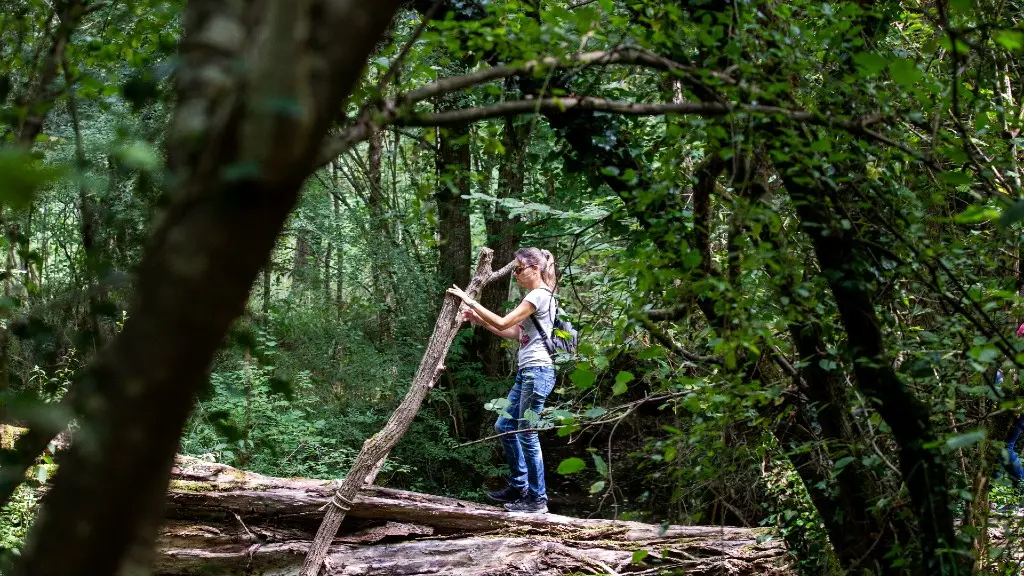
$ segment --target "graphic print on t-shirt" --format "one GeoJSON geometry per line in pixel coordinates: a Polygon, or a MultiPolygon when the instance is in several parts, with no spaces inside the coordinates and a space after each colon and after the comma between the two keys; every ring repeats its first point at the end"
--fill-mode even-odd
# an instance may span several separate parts
{"type": "Polygon", "coordinates": [[[530,337],[522,323],[518,324],[520,331],[519,343],[522,347],[528,345],[530,341],[530,337]]]}

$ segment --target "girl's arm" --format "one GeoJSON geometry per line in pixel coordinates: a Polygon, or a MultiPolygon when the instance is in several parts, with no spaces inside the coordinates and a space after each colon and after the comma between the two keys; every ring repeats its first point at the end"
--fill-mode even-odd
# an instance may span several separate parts
{"type": "Polygon", "coordinates": [[[512,340],[518,340],[520,335],[520,328],[518,324],[504,330],[500,330],[482,321],[479,315],[472,309],[467,309],[464,314],[463,320],[468,321],[473,324],[482,326],[491,332],[500,337],[512,340]]]}
{"type": "Polygon", "coordinates": [[[485,326],[492,327],[500,331],[504,331],[516,326],[532,314],[536,309],[535,305],[524,299],[515,309],[505,316],[500,316],[488,310],[455,285],[447,291],[457,296],[465,302],[480,318],[485,326]]]}

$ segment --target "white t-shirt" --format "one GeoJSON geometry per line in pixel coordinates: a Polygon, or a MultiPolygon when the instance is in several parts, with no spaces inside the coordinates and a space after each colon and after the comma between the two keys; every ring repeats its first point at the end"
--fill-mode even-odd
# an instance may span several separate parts
{"type": "MultiPolygon", "coordinates": [[[[543,336],[537,331],[533,321],[528,317],[519,324],[521,329],[519,341],[518,364],[519,369],[538,366],[553,366],[553,361],[545,346],[543,336]]],[[[533,303],[536,308],[534,316],[550,339],[552,333],[555,305],[553,296],[549,289],[537,288],[528,293],[523,300],[533,303]]]]}

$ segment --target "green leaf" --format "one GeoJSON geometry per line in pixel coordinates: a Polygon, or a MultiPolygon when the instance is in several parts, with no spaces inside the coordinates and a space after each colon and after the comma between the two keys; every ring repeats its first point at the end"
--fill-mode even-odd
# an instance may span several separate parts
{"type": "Polygon", "coordinates": [[[827,152],[831,150],[832,146],[831,141],[827,138],[823,138],[813,141],[810,146],[810,150],[816,152],[827,152]]]}
{"type": "Polygon", "coordinates": [[[557,429],[556,435],[559,437],[564,437],[568,436],[577,431],[581,429],[581,427],[577,425],[567,425],[557,429]]]}
{"type": "Polygon", "coordinates": [[[591,494],[595,494],[599,493],[605,489],[606,482],[602,480],[596,482],[591,486],[590,491],[591,494]]]}
{"type": "Polygon", "coordinates": [[[585,463],[581,458],[573,457],[564,460],[560,463],[557,469],[557,473],[564,475],[573,474],[585,469],[585,463]]]}
{"type": "Polygon", "coordinates": [[[584,417],[590,419],[595,419],[600,417],[607,413],[607,409],[600,407],[593,407],[584,412],[584,417]]]}
{"type": "MultiPolygon", "coordinates": [[[[659,346],[653,346],[640,351],[637,355],[637,359],[646,360],[663,357],[667,357],[667,349],[659,346]]],[[[699,257],[699,253],[697,253],[698,259],[699,257]]]]}
{"type": "Polygon", "coordinates": [[[967,12],[971,11],[972,7],[972,0],[950,0],[949,3],[950,7],[955,11],[962,12],[967,12]]]}
{"type": "Polygon", "coordinates": [[[26,207],[41,189],[56,181],[64,171],[48,164],[21,149],[14,147],[5,147],[0,150],[0,204],[18,208],[26,207]]]}
{"type": "Polygon", "coordinates": [[[632,556],[631,563],[635,563],[634,564],[643,562],[649,555],[648,551],[640,549],[635,551],[632,556]]]}
{"type": "Polygon", "coordinates": [[[833,466],[836,471],[840,470],[855,460],[854,457],[847,456],[836,461],[833,466]]]}
{"type": "Polygon", "coordinates": [[[905,87],[909,87],[922,79],[923,74],[914,61],[905,58],[901,58],[892,62],[890,66],[890,70],[893,80],[905,87]]]}
{"type": "Polygon", "coordinates": [[[998,210],[989,207],[973,205],[954,217],[954,222],[958,224],[964,224],[968,225],[991,221],[999,218],[1000,214],[998,210]]]}
{"type": "Polygon", "coordinates": [[[484,408],[489,411],[495,411],[500,412],[506,408],[510,405],[510,403],[507,397],[499,397],[501,398],[496,398],[484,404],[484,408]]]}
{"type": "Polygon", "coordinates": [[[577,367],[570,376],[570,380],[581,390],[592,388],[596,380],[596,374],[584,367],[577,367]]]}
{"type": "Polygon", "coordinates": [[[969,446],[974,444],[984,439],[986,435],[986,431],[982,429],[973,431],[946,439],[946,445],[947,449],[952,450],[969,446]]]}
{"type": "Polygon", "coordinates": [[[608,468],[607,464],[603,459],[598,453],[594,452],[592,456],[597,472],[602,476],[608,476],[608,468]]]}
{"type": "Polygon", "coordinates": [[[161,163],[160,158],[155,148],[147,142],[139,140],[129,142],[117,147],[114,151],[114,155],[129,169],[136,169],[149,172],[153,171],[159,167],[161,163]]]}
{"type": "Polygon", "coordinates": [[[995,346],[987,346],[983,347],[970,349],[970,353],[978,362],[987,363],[991,362],[1000,356],[1000,351],[995,346]]]}
{"type": "Polygon", "coordinates": [[[865,52],[854,54],[854,62],[864,75],[868,76],[872,76],[876,75],[885,69],[887,62],[883,57],[875,53],[865,52]]]}
{"type": "Polygon", "coordinates": [[[1021,50],[1024,46],[1024,32],[1017,30],[997,30],[993,37],[996,42],[1008,50],[1013,51],[1021,50]]]}
{"type": "Polygon", "coordinates": [[[635,377],[631,372],[625,371],[621,371],[617,374],[613,390],[613,395],[620,395],[626,392],[628,383],[635,379],[635,377]]]}
{"type": "Polygon", "coordinates": [[[972,182],[972,178],[969,173],[961,172],[943,172],[939,174],[940,179],[950,184],[957,185],[967,185],[972,182]]]}
{"type": "Polygon", "coordinates": [[[539,414],[535,411],[531,409],[527,409],[526,411],[522,413],[522,419],[526,420],[530,427],[536,427],[540,420],[539,414]]]}

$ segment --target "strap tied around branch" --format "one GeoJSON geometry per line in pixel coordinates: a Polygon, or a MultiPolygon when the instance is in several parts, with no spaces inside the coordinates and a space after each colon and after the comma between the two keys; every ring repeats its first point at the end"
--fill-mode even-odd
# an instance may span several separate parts
{"type": "Polygon", "coordinates": [[[321,511],[325,509],[331,504],[342,512],[347,512],[352,508],[353,502],[343,496],[340,491],[336,491],[328,504],[323,506],[317,511],[321,511]]]}

